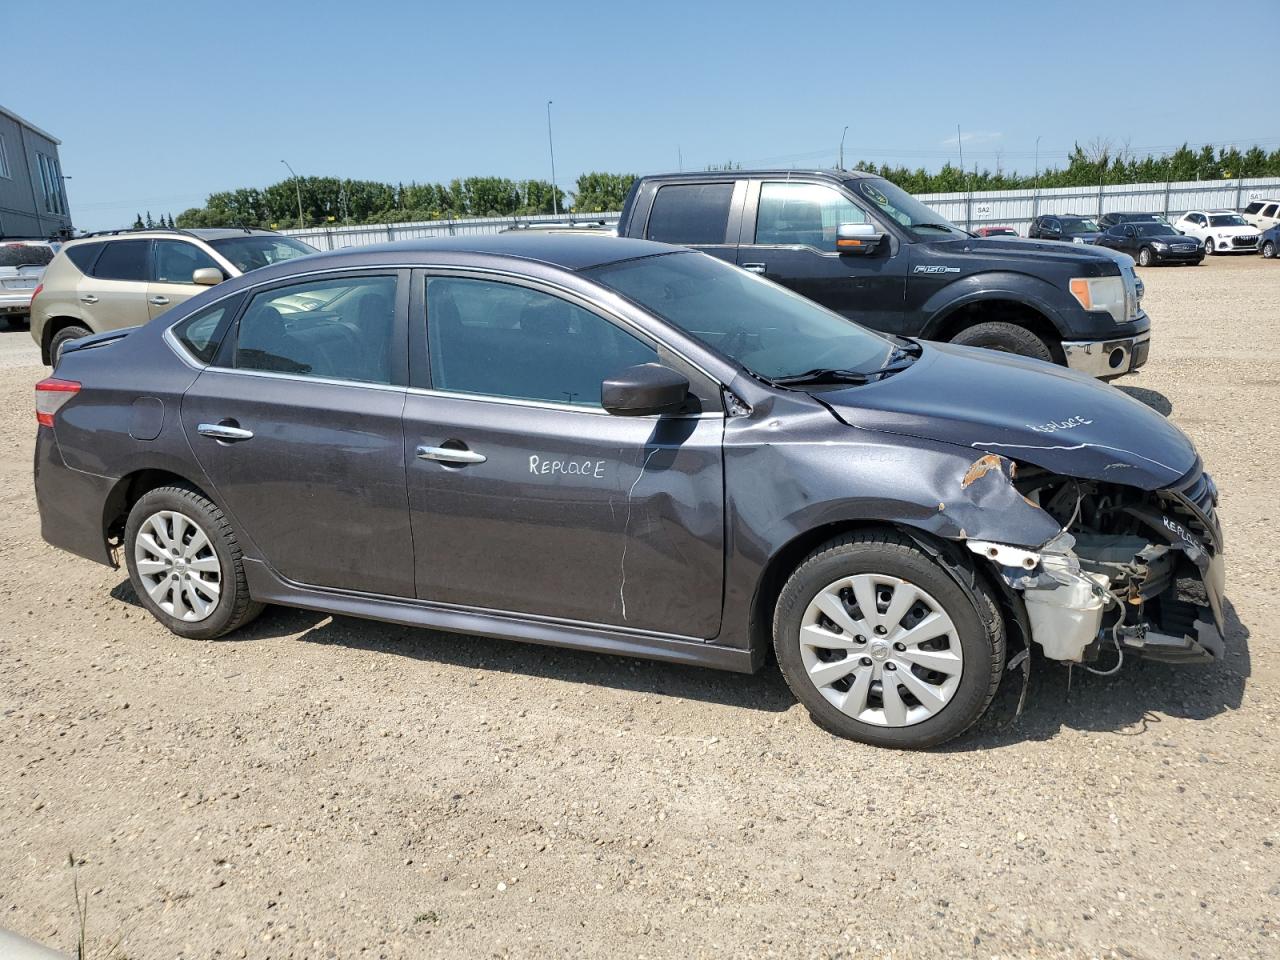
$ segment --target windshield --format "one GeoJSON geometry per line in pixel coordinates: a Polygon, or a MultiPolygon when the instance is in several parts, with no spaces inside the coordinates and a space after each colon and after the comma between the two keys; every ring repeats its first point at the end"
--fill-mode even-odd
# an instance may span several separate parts
{"type": "Polygon", "coordinates": [[[1210,224],[1216,227],[1239,226],[1248,226],[1247,222],[1240,216],[1236,214],[1229,214],[1225,215],[1210,215],[1210,224]]]}
{"type": "Polygon", "coordinates": [[[890,341],[781,287],[710,256],[692,252],[681,252],[613,263],[587,270],[586,274],[761,377],[772,380],[824,369],[872,373],[884,365],[895,347],[890,341]]]}
{"type": "Polygon", "coordinates": [[[868,201],[883,214],[891,218],[918,237],[957,236],[968,236],[967,232],[952,224],[943,217],[889,181],[878,178],[869,178],[846,181],[846,185],[852,192],[868,201]]]}
{"type": "Polygon", "coordinates": [[[1159,236],[1171,236],[1180,235],[1172,227],[1162,223],[1138,223],[1132,225],[1135,227],[1138,236],[1152,237],[1159,236]]]}
{"type": "Polygon", "coordinates": [[[248,235],[210,241],[211,246],[243,273],[275,263],[318,252],[315,248],[292,238],[281,236],[248,235]]]}
{"type": "Polygon", "coordinates": [[[1099,226],[1092,220],[1081,218],[1061,218],[1062,228],[1064,234],[1072,234],[1095,233],[1100,231],[1099,226]]]}

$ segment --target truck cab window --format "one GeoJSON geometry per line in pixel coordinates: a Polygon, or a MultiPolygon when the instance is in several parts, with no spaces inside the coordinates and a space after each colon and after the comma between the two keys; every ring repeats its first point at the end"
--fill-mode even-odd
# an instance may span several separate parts
{"type": "Polygon", "coordinates": [[[726,232],[730,206],[734,186],[732,182],[700,184],[672,184],[660,187],[655,197],[648,221],[646,239],[682,245],[721,244],[726,243],[726,232]]]}

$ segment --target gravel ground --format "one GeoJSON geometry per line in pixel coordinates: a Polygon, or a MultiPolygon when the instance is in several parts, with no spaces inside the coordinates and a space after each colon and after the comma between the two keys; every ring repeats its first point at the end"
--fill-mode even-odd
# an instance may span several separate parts
{"type": "Polygon", "coordinates": [[[834,739],[812,724],[772,668],[752,678],[274,609],[232,639],[202,645],[168,635],[134,603],[124,574],[56,552],[41,543],[30,475],[33,435],[31,385],[43,372],[26,333],[0,333],[0,560],[7,574],[0,589],[0,924],[69,951],[75,942],[74,877],[88,898],[89,957],[167,957],[972,957],[1277,958],[1280,950],[1280,758],[1274,731],[1280,704],[1275,542],[1280,396],[1280,267],[1255,257],[1144,272],[1156,336],[1150,366],[1123,382],[1190,432],[1219,483],[1229,548],[1230,657],[1212,668],[1133,665],[1109,680],[1039,664],[1025,715],[1015,719],[1016,683],[1005,684],[987,718],[970,735],[933,754],[892,753],[834,739]]]}

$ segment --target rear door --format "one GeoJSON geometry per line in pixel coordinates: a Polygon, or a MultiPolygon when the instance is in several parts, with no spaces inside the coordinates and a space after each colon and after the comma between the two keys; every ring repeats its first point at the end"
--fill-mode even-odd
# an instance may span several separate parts
{"type": "Polygon", "coordinates": [[[151,269],[147,290],[147,299],[149,315],[152,319],[207,288],[193,283],[192,276],[195,270],[203,268],[213,268],[223,272],[221,267],[210,255],[197,245],[186,240],[170,239],[155,239],[152,248],[151,269]]]}
{"type": "Polygon", "coordinates": [[[151,241],[146,238],[108,241],[93,265],[92,274],[79,279],[76,295],[85,317],[94,333],[143,324],[149,319],[146,297],[151,241]]]}
{"type": "Polygon", "coordinates": [[[376,270],[280,282],[253,295],[222,343],[213,365],[203,371],[183,398],[181,418],[190,445],[236,525],[280,576],[296,583],[398,597],[413,596],[413,550],[407,515],[402,419],[407,375],[405,348],[406,271],[376,270]]]}
{"type": "Polygon", "coordinates": [[[731,263],[735,262],[741,221],[741,211],[747,183],[741,180],[717,180],[705,182],[659,183],[651,197],[641,196],[638,208],[648,199],[647,218],[643,235],[645,239],[691,247],[731,263]]]}
{"type": "Polygon", "coordinates": [[[883,227],[862,207],[831,183],[792,181],[752,181],[743,218],[743,241],[738,251],[738,264],[853,320],[882,331],[902,332],[905,320],[906,256],[898,256],[902,248],[894,235],[887,233],[877,248],[869,254],[841,253],[836,249],[837,229],[841,223],[870,224],[883,232],[883,227]]]}
{"type": "Polygon", "coordinates": [[[724,513],[722,457],[723,420],[717,386],[633,328],[560,290],[513,278],[416,274],[411,324],[414,385],[405,409],[405,455],[420,599],[474,608],[708,639],[719,633],[723,589],[724,513]],[[600,381],[634,364],[664,361],[689,376],[697,398],[685,414],[667,417],[620,417],[607,414],[600,405],[600,381]]]}

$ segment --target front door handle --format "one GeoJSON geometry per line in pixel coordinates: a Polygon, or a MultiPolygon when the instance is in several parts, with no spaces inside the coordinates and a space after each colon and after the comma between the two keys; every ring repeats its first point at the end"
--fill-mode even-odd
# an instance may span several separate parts
{"type": "Polygon", "coordinates": [[[252,431],[223,423],[200,423],[197,428],[200,435],[223,441],[240,441],[252,439],[254,435],[252,431]]]}
{"type": "Polygon", "coordinates": [[[148,302],[153,305],[166,305],[170,303],[169,298],[157,295],[149,298],[148,302]]]}
{"type": "Polygon", "coordinates": [[[767,265],[764,263],[743,263],[742,268],[747,271],[758,274],[765,274],[767,265]]]}
{"type": "Polygon", "coordinates": [[[420,459],[460,465],[484,463],[487,459],[483,454],[467,449],[443,447],[419,446],[416,451],[416,455],[420,459]]]}
{"type": "Polygon", "coordinates": [[[96,295],[89,294],[79,296],[80,301],[87,304],[94,304],[100,301],[96,295]]]}

